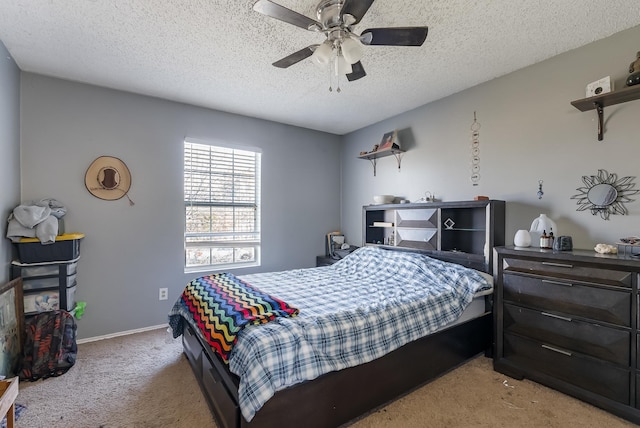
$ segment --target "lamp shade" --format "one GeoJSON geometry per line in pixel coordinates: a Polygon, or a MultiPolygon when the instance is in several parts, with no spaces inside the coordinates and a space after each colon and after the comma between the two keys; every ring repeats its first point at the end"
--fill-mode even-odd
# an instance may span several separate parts
{"type": "Polygon", "coordinates": [[[317,65],[324,66],[328,64],[330,60],[332,53],[332,48],[333,50],[332,44],[328,41],[326,41],[319,46],[318,46],[311,57],[312,61],[317,65]]]}
{"type": "Polygon", "coordinates": [[[336,61],[337,73],[335,74],[350,74],[353,72],[351,64],[341,55],[336,56],[336,61]]]}
{"type": "Polygon", "coordinates": [[[361,60],[363,53],[363,47],[361,43],[353,38],[347,37],[342,41],[341,46],[342,54],[347,62],[350,64],[353,64],[361,60]]]}

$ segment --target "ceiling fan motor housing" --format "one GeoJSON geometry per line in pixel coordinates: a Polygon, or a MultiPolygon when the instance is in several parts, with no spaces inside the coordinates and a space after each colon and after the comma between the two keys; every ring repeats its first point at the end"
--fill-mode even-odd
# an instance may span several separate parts
{"type": "Polygon", "coordinates": [[[340,12],[343,6],[344,2],[340,0],[324,0],[318,4],[316,16],[318,20],[323,26],[322,31],[326,32],[337,27],[342,27],[343,25],[342,19],[340,15],[340,12]]]}

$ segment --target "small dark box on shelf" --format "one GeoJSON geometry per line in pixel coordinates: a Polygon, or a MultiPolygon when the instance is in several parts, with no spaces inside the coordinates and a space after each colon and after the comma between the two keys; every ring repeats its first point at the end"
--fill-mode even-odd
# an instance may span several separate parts
{"type": "Polygon", "coordinates": [[[85,235],[81,233],[72,233],[56,236],[56,242],[49,244],[42,244],[38,239],[32,238],[23,238],[15,244],[18,252],[18,257],[21,263],[36,263],[62,261],[72,260],[78,258],[80,254],[80,241],[85,235]]]}

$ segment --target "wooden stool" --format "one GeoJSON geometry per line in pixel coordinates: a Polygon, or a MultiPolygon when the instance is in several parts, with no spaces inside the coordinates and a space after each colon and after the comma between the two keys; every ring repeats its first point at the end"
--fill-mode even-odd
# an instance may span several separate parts
{"type": "Polygon", "coordinates": [[[0,419],[6,415],[7,419],[7,428],[14,428],[15,424],[15,400],[18,395],[18,387],[19,381],[17,377],[7,380],[0,380],[0,419]]]}

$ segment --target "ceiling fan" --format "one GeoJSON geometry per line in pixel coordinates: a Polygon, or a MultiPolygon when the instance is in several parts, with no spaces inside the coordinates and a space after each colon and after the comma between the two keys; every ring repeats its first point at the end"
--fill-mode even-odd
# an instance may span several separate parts
{"type": "Polygon", "coordinates": [[[427,38],[428,27],[408,27],[374,28],[366,29],[359,35],[353,32],[353,26],[359,23],[375,0],[322,0],[316,8],[317,20],[313,19],[268,0],[258,0],[253,7],[255,11],[274,18],[310,31],[325,33],[326,39],[322,44],[315,44],[304,48],[273,63],[276,67],[287,68],[309,57],[318,65],[329,67],[331,74],[336,76],[344,74],[350,82],[364,77],[366,73],[360,61],[363,55],[363,45],[372,46],[421,46],[427,38]]]}

